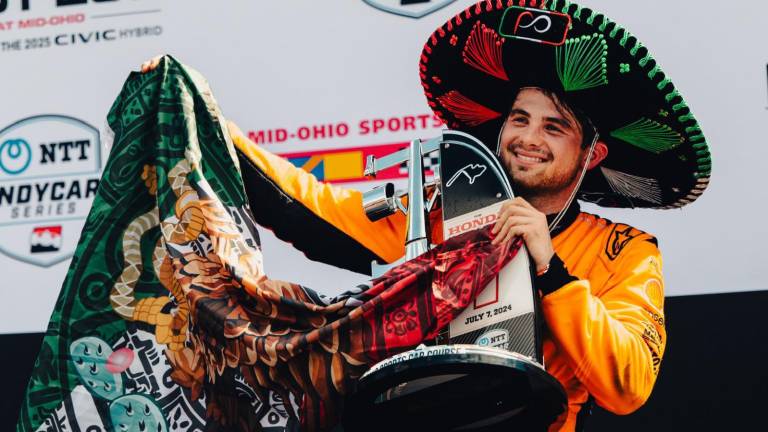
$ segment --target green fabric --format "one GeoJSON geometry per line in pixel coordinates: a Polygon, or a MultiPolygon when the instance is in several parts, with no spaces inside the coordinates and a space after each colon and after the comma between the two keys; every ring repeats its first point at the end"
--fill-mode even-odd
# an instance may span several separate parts
{"type": "MultiPolygon", "coordinates": [[[[160,319],[130,321],[113,310],[121,306],[127,315],[136,310],[143,299],[165,299],[169,308],[174,302],[153,268],[151,252],[160,238],[159,221],[174,216],[174,207],[178,201],[173,185],[168,183],[170,171],[185,160],[193,167],[186,178],[191,185],[200,185],[203,179],[224,206],[243,207],[246,199],[233,147],[222,125],[223,119],[203,77],[167,56],[155,72],[144,74],[132,73],[108,115],[108,123],[116,136],[98,191],[50,321],[23,403],[17,427],[19,431],[48,430],[77,430],[74,426],[63,429],[64,425],[78,422],[81,430],[91,430],[84,427],[121,416],[120,405],[133,401],[133,407],[144,405],[149,417],[157,416],[163,397],[189,397],[188,391],[170,381],[146,376],[146,384],[126,388],[119,373],[113,373],[108,369],[127,365],[130,355],[146,356],[144,368],[157,369],[162,360],[143,337],[158,331],[160,319]],[[93,403],[101,418],[82,418],[77,407],[93,403]],[[78,360],[85,350],[91,360],[98,357],[105,363],[90,366],[87,361],[79,365],[78,360]],[[132,290],[121,297],[113,287],[122,280],[132,290]],[[153,178],[158,178],[157,197],[153,196],[153,178]],[[115,344],[130,347],[121,351],[115,344]],[[97,381],[89,386],[85,379],[97,381]]],[[[198,415],[204,412],[204,405],[188,403],[198,415]]],[[[141,362],[134,359],[132,369],[141,369],[141,362]]],[[[193,423],[196,416],[186,413],[193,423]]],[[[109,424],[103,424],[106,430],[113,430],[109,424]]],[[[149,420],[144,425],[156,425],[149,420]]]]}

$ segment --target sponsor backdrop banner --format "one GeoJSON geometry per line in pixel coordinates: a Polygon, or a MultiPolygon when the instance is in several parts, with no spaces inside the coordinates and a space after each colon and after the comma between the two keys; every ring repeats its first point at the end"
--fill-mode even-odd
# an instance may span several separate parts
{"type": "MultiPolygon", "coordinates": [[[[358,0],[338,2],[110,0],[0,0],[0,268],[3,274],[0,290],[5,299],[0,305],[0,334],[44,331],[94,194],[111,137],[104,132],[105,116],[129,71],[156,54],[169,52],[202,72],[209,80],[227,117],[235,121],[251,138],[324,180],[365,190],[378,184],[362,178],[365,157],[396,151],[412,138],[434,136],[442,127],[426,106],[416,68],[423,42],[437,25],[473,2],[457,0],[358,0]]],[[[664,254],[667,296],[767,289],[758,273],[765,255],[760,244],[768,240],[766,224],[750,221],[768,212],[762,174],[768,151],[764,135],[768,111],[767,58],[762,41],[768,40],[768,28],[761,21],[768,12],[768,2],[755,0],[739,3],[739,7],[703,5],[698,0],[626,2],[583,0],[579,3],[598,9],[639,35],[685,96],[708,136],[714,159],[713,181],[704,196],[686,209],[674,211],[584,209],[634,225],[658,236],[664,254]]],[[[268,275],[301,283],[332,294],[354,285],[367,277],[312,262],[266,232],[263,237],[268,275]]],[[[404,170],[393,168],[378,177],[403,184],[404,170]]]]}

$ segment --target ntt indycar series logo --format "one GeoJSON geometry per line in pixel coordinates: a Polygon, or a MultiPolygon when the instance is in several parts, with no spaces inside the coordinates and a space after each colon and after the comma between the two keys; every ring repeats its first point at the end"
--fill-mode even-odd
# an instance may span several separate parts
{"type": "Polygon", "coordinates": [[[84,220],[88,213],[97,189],[101,170],[101,161],[99,133],[97,129],[79,119],[60,115],[39,115],[18,121],[0,131],[0,252],[16,260],[44,267],[50,266],[71,257],[75,249],[84,220]]]}

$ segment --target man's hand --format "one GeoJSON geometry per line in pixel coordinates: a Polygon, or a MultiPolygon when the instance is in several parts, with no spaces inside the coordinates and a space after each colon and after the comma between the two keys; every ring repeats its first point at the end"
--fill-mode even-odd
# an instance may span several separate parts
{"type": "Polygon", "coordinates": [[[159,55],[141,64],[140,69],[141,73],[146,73],[151,71],[157,68],[160,62],[160,61],[163,56],[159,55]]]}
{"type": "Polygon", "coordinates": [[[546,216],[522,198],[518,197],[504,203],[498,215],[498,219],[492,230],[492,234],[496,234],[491,244],[498,244],[509,241],[516,237],[522,237],[530,254],[534,261],[537,271],[542,270],[548,265],[554,253],[546,216]]]}

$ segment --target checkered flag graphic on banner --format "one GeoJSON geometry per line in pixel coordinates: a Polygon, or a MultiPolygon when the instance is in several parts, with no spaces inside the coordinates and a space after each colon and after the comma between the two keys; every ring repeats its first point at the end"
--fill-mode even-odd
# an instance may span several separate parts
{"type": "MultiPolygon", "coordinates": [[[[431,155],[427,155],[423,157],[423,164],[426,176],[432,176],[437,168],[439,164],[439,158],[435,152],[431,155]]],[[[404,163],[399,166],[398,171],[400,175],[404,176],[408,176],[408,168],[407,163],[404,163]]]]}

